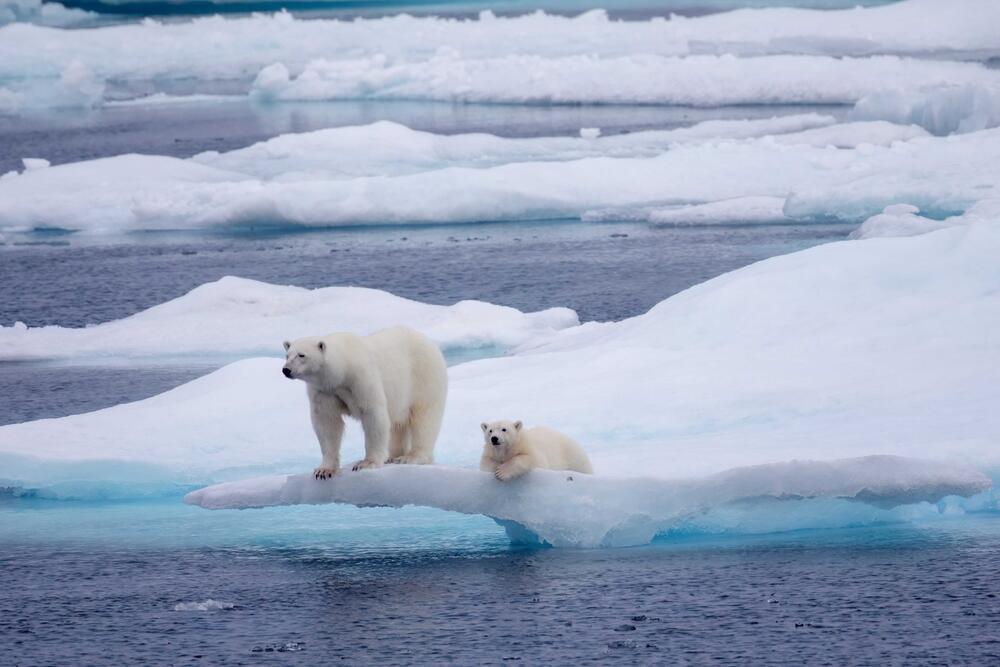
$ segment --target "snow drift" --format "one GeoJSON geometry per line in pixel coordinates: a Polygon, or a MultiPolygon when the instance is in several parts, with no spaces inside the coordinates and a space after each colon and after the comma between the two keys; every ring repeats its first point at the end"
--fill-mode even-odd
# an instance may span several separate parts
{"type": "Polygon", "coordinates": [[[281,341],[343,329],[364,335],[395,324],[404,324],[422,332],[448,351],[488,348],[507,350],[536,337],[579,324],[576,314],[567,307],[526,314],[511,308],[475,301],[463,301],[450,306],[422,304],[378,290],[350,287],[332,287],[311,290],[292,286],[279,286],[231,276],[197,287],[185,295],[123,319],[81,328],[50,326],[31,328],[19,323],[8,327],[0,326],[0,361],[11,360],[122,357],[210,357],[228,359],[258,355],[283,356],[281,341]]]}
{"type": "Polygon", "coordinates": [[[184,502],[210,509],[238,509],[297,504],[346,503],[364,507],[422,505],[469,514],[486,514],[504,525],[513,540],[574,547],[625,546],[644,544],[690,519],[737,501],[755,502],[822,497],[860,501],[885,507],[939,500],[950,495],[971,496],[990,487],[990,479],[973,469],[895,457],[874,456],[825,462],[797,461],[730,470],[702,479],[673,481],[649,478],[611,478],[553,471],[535,471],[512,483],[502,483],[477,470],[431,466],[393,466],[318,482],[309,475],[265,477],[221,484],[189,493],[184,502]]]}

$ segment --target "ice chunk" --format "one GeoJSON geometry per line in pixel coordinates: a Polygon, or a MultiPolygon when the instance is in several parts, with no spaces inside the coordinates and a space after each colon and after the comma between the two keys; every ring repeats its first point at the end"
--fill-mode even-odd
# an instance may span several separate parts
{"type": "Polygon", "coordinates": [[[906,91],[895,88],[866,95],[856,103],[850,115],[853,119],[881,119],[899,123],[911,123],[919,125],[936,134],[942,135],[958,132],[971,132],[1000,126],[1000,84],[983,84],[949,85],[924,88],[916,91],[906,91]]]}
{"type": "MultiPolygon", "coordinates": [[[[814,123],[808,130],[744,139],[706,139],[707,128],[584,139],[571,137],[521,140],[471,135],[444,138],[387,124],[277,139],[227,154],[208,153],[189,160],[131,155],[57,166],[0,181],[0,230],[51,227],[107,232],[140,229],[185,229],[246,224],[299,225],[427,223],[575,218],[599,209],[659,209],[749,198],[785,198],[783,216],[794,219],[863,221],[889,205],[906,201],[933,215],[958,213],[996,194],[1000,176],[1000,130],[994,129],[945,139],[926,136],[918,129],[881,123],[815,128],[823,120],[797,119],[783,122],[785,127],[814,123]],[[388,138],[380,147],[365,138],[388,138]],[[926,179],[926,170],[934,169],[935,179],[926,179]],[[829,144],[857,145],[837,150],[829,144]]],[[[723,132],[759,132],[778,120],[756,124],[712,125],[723,132]]]]}
{"type": "Polygon", "coordinates": [[[886,80],[903,89],[949,84],[1000,84],[1000,74],[977,64],[881,56],[861,59],[790,55],[738,58],[730,55],[673,57],[640,54],[618,57],[597,58],[589,54],[555,57],[519,54],[473,60],[454,50],[441,50],[428,60],[396,61],[378,55],[362,59],[314,60],[293,78],[283,65],[264,68],[253,85],[252,94],[262,100],[308,101],[358,99],[391,99],[534,104],[571,103],[612,104],[663,104],[709,107],[746,104],[850,104],[884,89],[886,80]]]}
{"type": "Polygon", "coordinates": [[[511,483],[502,483],[477,470],[431,466],[396,466],[319,481],[309,475],[265,477],[221,484],[189,493],[184,501],[210,509],[261,507],[292,504],[345,503],[361,506],[393,506],[422,505],[469,514],[484,514],[513,529],[513,534],[523,540],[525,531],[544,544],[577,547],[640,545],[692,518],[735,501],[822,497],[843,498],[886,506],[937,501],[948,495],[971,496],[990,487],[990,479],[973,469],[889,456],[873,456],[831,461],[798,461],[730,470],[700,480],[670,480],[643,478],[612,478],[554,471],[536,471],[511,483]]]}
{"type": "Polygon", "coordinates": [[[201,602],[186,602],[178,603],[173,607],[174,611],[214,611],[234,609],[237,606],[233,603],[218,601],[210,598],[201,602]]]}
{"type": "Polygon", "coordinates": [[[940,219],[934,219],[918,215],[919,211],[917,207],[906,204],[897,204],[886,207],[883,212],[868,219],[856,230],[851,234],[851,238],[860,239],[880,237],[909,236],[922,234],[953,226],[977,223],[996,224],[1000,217],[1000,199],[986,199],[978,202],[961,214],[940,219]]]}
{"type": "Polygon", "coordinates": [[[79,9],[69,8],[57,2],[37,0],[0,0],[0,26],[9,23],[22,22],[48,26],[59,27],[79,26],[97,22],[97,14],[79,9]]]}
{"type": "Polygon", "coordinates": [[[29,171],[46,168],[50,166],[50,162],[47,160],[39,158],[22,158],[22,161],[25,171],[29,171]]]}
{"type": "Polygon", "coordinates": [[[785,199],[780,197],[761,196],[759,197],[741,197],[703,204],[629,210],[605,209],[585,212],[581,218],[586,221],[607,221],[612,220],[643,221],[661,225],[761,224],[791,221],[782,214],[785,199]]]}
{"type": "Polygon", "coordinates": [[[275,285],[234,277],[228,277],[197,287],[185,295],[123,319],[84,328],[48,327],[30,328],[19,322],[12,327],[0,327],[0,360],[51,359],[110,357],[166,357],[205,356],[223,360],[256,355],[282,356],[281,341],[343,329],[362,334],[402,323],[422,331],[445,349],[494,347],[503,350],[579,323],[575,312],[566,308],[553,308],[533,313],[523,313],[515,309],[476,301],[462,301],[448,307],[415,302],[378,290],[349,287],[313,289],[275,285]]]}
{"type": "Polygon", "coordinates": [[[598,138],[601,134],[601,128],[588,127],[586,128],[580,128],[580,137],[584,139],[594,139],[598,138]]]}

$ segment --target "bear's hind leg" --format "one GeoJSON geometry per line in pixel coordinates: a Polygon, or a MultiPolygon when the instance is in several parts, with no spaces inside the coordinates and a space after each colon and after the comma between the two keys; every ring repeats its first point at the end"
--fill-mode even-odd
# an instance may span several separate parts
{"type": "Polygon", "coordinates": [[[421,407],[412,411],[409,423],[410,445],[409,451],[397,461],[398,463],[415,464],[428,464],[433,462],[433,450],[440,428],[443,409],[429,409],[421,407]]]}
{"type": "Polygon", "coordinates": [[[407,452],[410,438],[410,434],[408,424],[393,424],[390,431],[389,448],[389,457],[386,463],[400,463],[402,459],[407,452]]]}

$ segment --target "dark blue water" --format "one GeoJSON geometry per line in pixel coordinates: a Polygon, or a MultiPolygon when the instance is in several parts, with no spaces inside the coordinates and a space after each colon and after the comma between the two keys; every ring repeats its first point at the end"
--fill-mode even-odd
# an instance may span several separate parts
{"type": "Polygon", "coordinates": [[[207,548],[8,542],[0,553],[0,663],[14,665],[229,664],[756,664],[985,665],[1000,662],[1000,584],[1000,517],[989,516],[919,529],[903,526],[797,533],[759,538],[676,540],[641,548],[609,550],[517,550],[486,536],[479,544],[395,545],[383,550],[340,548],[332,536],[325,547],[289,541],[207,548]],[[174,611],[175,604],[210,599],[234,606],[218,611],[174,611]]]}

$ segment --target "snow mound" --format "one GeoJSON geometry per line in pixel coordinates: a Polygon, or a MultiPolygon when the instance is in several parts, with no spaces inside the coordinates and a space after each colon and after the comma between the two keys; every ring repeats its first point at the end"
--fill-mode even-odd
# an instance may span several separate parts
{"type": "Polygon", "coordinates": [[[857,102],[851,112],[850,117],[857,120],[881,119],[899,123],[910,123],[918,125],[938,135],[977,131],[1000,126],[1000,85],[993,83],[938,86],[915,91],[907,91],[896,88],[867,95],[857,102]]]}
{"type": "Polygon", "coordinates": [[[828,497],[843,498],[886,506],[938,501],[948,495],[971,496],[990,487],[990,479],[973,469],[889,456],[873,456],[832,461],[797,461],[729,470],[703,479],[674,481],[644,478],[612,478],[554,471],[536,471],[511,483],[501,483],[482,471],[434,466],[393,466],[357,474],[346,473],[324,482],[307,475],[266,477],[219,484],[187,494],[184,502],[210,509],[238,509],[300,504],[345,503],[364,507],[422,505],[469,514],[485,514],[506,526],[512,538],[568,547],[626,546],[645,544],[693,517],[733,502],[828,497]]]}
{"type": "Polygon", "coordinates": [[[535,337],[580,324],[574,311],[566,308],[554,308],[534,313],[523,313],[515,309],[476,301],[463,301],[450,306],[423,304],[370,288],[334,287],[315,289],[275,285],[234,277],[228,277],[197,287],[185,295],[123,319],[83,328],[0,326],[0,361],[7,360],[113,357],[175,357],[208,356],[226,359],[258,355],[282,356],[281,341],[339,330],[365,334],[400,323],[423,332],[446,350],[491,348],[510,349],[535,337]]]}
{"type": "Polygon", "coordinates": [[[10,174],[0,180],[0,231],[57,228],[109,233],[140,229],[187,229],[244,225],[305,226],[506,221],[579,218],[589,211],[652,210],[753,198],[786,200],[782,216],[789,219],[862,221],[890,205],[906,202],[932,214],[955,214],[997,194],[1000,172],[1000,129],[942,138],[929,137],[919,128],[881,123],[830,124],[821,116],[755,122],[713,123],[682,130],[590,139],[574,137],[521,140],[475,135],[440,137],[389,124],[280,138],[227,154],[206,153],[187,160],[167,157],[127,155],[10,174]],[[717,131],[738,136],[712,139],[706,134],[717,131]],[[398,148],[400,162],[389,167],[398,148]],[[926,179],[927,169],[934,169],[935,179],[926,179]]]}
{"type": "Polygon", "coordinates": [[[730,55],[673,57],[644,54],[603,58],[585,54],[554,58],[522,54],[472,60],[458,51],[442,49],[428,60],[397,62],[381,54],[363,59],[314,60],[295,77],[281,62],[262,69],[253,83],[251,94],[262,101],[307,101],[361,99],[389,99],[532,104],[662,104],[709,107],[749,104],[850,104],[885,89],[886,80],[903,89],[950,84],[1000,84],[1000,73],[972,63],[930,61],[886,56],[859,59],[818,56],[766,56],[740,59],[730,55]]]}
{"type": "Polygon", "coordinates": [[[854,239],[907,236],[919,235],[945,228],[976,223],[995,224],[1000,220],[1000,199],[989,198],[977,202],[961,214],[938,219],[919,215],[920,208],[907,204],[897,204],[886,207],[882,212],[869,218],[849,236],[854,239]]]}

